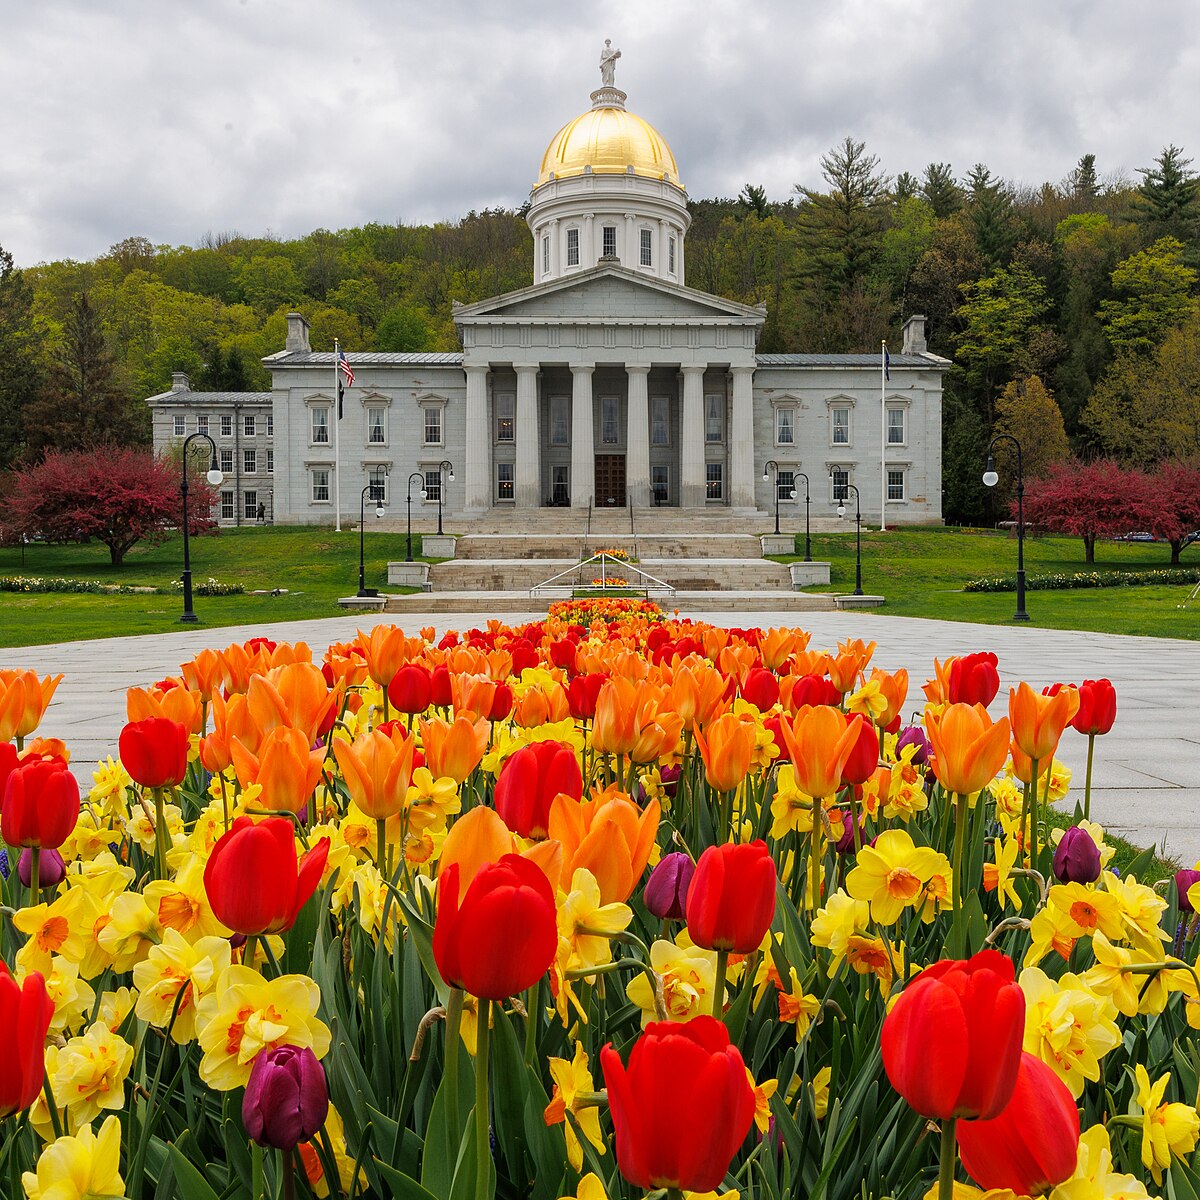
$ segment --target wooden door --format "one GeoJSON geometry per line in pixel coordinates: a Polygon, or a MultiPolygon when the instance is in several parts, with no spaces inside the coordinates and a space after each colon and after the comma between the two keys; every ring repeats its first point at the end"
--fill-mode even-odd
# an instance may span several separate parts
{"type": "Polygon", "coordinates": [[[595,455],[595,507],[624,507],[626,503],[625,455],[595,455]]]}

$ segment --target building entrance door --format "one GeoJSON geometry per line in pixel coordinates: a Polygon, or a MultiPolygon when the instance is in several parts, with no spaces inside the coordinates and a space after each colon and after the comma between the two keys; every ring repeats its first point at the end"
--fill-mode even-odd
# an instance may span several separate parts
{"type": "Polygon", "coordinates": [[[626,503],[626,483],[625,456],[620,454],[595,455],[595,503],[597,507],[624,507],[626,503]]]}

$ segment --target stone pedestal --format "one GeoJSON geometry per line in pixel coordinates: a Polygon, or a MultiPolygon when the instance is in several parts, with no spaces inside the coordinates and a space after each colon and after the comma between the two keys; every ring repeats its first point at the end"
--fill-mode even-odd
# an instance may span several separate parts
{"type": "Polygon", "coordinates": [[[795,536],[791,534],[766,534],[761,536],[760,540],[764,556],[790,555],[795,553],[795,536]]]}
{"type": "Polygon", "coordinates": [[[388,563],[388,583],[394,585],[417,588],[423,590],[429,590],[428,575],[429,563],[400,561],[388,563]]]}
{"type": "Polygon", "coordinates": [[[456,552],[456,535],[423,534],[422,539],[422,553],[424,557],[442,559],[454,559],[456,552]]]}
{"type": "Polygon", "coordinates": [[[789,564],[793,589],[821,585],[828,586],[830,582],[830,562],[808,562],[800,561],[789,564]]]}

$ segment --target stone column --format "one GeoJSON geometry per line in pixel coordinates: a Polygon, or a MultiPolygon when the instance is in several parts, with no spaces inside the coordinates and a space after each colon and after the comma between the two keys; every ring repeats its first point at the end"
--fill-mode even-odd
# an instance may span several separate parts
{"type": "Polygon", "coordinates": [[[753,368],[749,366],[736,366],[731,369],[732,381],[732,415],[730,432],[730,502],[733,507],[755,507],[752,394],[753,368]]]}
{"type": "Polygon", "coordinates": [[[540,367],[534,364],[515,364],[517,380],[515,423],[516,460],[515,467],[515,504],[517,508],[538,508],[541,503],[541,494],[537,381],[540,367]]]}
{"type": "Polygon", "coordinates": [[[485,366],[466,366],[466,409],[464,477],[465,487],[465,506],[469,511],[490,508],[492,495],[489,430],[487,412],[487,380],[489,368],[485,366]]]}
{"type": "Polygon", "coordinates": [[[633,507],[649,507],[651,500],[649,450],[648,377],[651,367],[643,365],[630,365],[626,367],[628,379],[627,408],[627,439],[626,480],[633,507]]]}
{"type": "Polygon", "coordinates": [[[592,390],[592,375],[595,369],[595,364],[571,366],[573,378],[571,476],[570,482],[572,507],[585,508],[593,501],[595,476],[593,399],[592,390]]]}
{"type": "Polygon", "coordinates": [[[681,372],[683,379],[683,397],[681,431],[681,476],[680,503],[683,508],[704,507],[706,492],[703,390],[704,366],[684,366],[681,372]]]}

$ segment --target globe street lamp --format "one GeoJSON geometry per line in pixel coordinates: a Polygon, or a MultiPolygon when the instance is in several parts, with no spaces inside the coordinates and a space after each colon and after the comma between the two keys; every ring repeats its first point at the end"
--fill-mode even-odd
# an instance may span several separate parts
{"type": "Polygon", "coordinates": [[[413,480],[415,479],[422,485],[419,495],[421,500],[426,500],[426,492],[424,486],[424,476],[422,472],[415,471],[410,474],[408,479],[406,500],[407,506],[407,545],[406,562],[414,562],[412,552],[411,509],[413,480]]]}
{"type": "Polygon", "coordinates": [[[1012,435],[1007,433],[999,433],[994,436],[988,446],[987,468],[982,478],[984,484],[989,487],[995,487],[1000,478],[994,468],[993,448],[1000,440],[1010,441],[1016,449],[1017,459],[1017,477],[1016,492],[1018,512],[1017,528],[1018,550],[1018,562],[1016,592],[1016,609],[1013,620],[1030,621],[1025,604],[1025,576],[1023,552],[1023,545],[1025,528],[1023,517],[1023,464],[1021,443],[1012,435]]]}
{"type": "Polygon", "coordinates": [[[211,451],[210,468],[207,474],[207,481],[214,487],[222,484],[224,476],[218,466],[216,445],[207,433],[197,432],[185,438],[182,448],[182,467],[181,486],[184,564],[182,576],[184,608],[179,620],[184,623],[197,623],[198,619],[193,609],[192,578],[190,564],[188,497],[189,486],[187,475],[189,444],[199,437],[208,443],[211,451]]]}
{"type": "Polygon", "coordinates": [[[768,481],[768,472],[773,473],[775,498],[774,509],[775,514],[774,535],[780,535],[779,509],[778,464],[774,459],[765,461],[762,479],[768,481]]]}
{"type": "Polygon", "coordinates": [[[442,518],[444,484],[442,478],[443,472],[448,472],[448,481],[453,482],[455,478],[452,464],[447,460],[442,460],[439,464],[438,511],[438,523],[437,532],[440,537],[443,533],[442,518]]]}
{"type": "MultiPolygon", "coordinates": [[[[841,486],[848,490],[853,490],[856,498],[856,586],[853,594],[857,596],[863,595],[861,567],[861,510],[859,489],[853,484],[848,482],[841,486]]],[[[838,499],[837,515],[840,519],[845,516],[846,510],[845,501],[846,497],[844,492],[838,499]]]]}
{"type": "Polygon", "coordinates": [[[365,505],[368,492],[377,505],[375,511],[377,518],[382,518],[385,512],[383,505],[383,487],[372,482],[362,489],[360,501],[360,553],[358,597],[378,597],[378,589],[368,589],[365,585],[365,505]]]}
{"type": "MultiPolygon", "coordinates": [[[[805,502],[806,507],[805,520],[805,562],[811,562],[810,523],[809,517],[810,495],[810,488],[808,475],[802,472],[795,472],[793,478],[804,478],[806,487],[805,502]]],[[[793,488],[792,499],[796,499],[796,492],[793,488]]]]}

